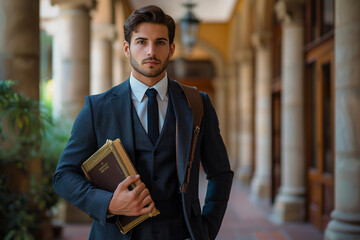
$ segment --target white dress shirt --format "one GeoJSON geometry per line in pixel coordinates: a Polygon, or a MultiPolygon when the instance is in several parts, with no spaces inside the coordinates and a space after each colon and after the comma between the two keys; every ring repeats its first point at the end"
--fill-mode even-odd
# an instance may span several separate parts
{"type": "Polygon", "coordinates": [[[158,91],[157,98],[159,110],[159,135],[160,135],[164,122],[169,99],[168,94],[168,83],[167,72],[163,78],[158,83],[151,87],[150,87],[138,80],[131,74],[130,79],[130,84],[132,101],[135,107],[138,116],[146,132],[148,132],[147,115],[147,108],[148,98],[145,93],[148,88],[153,88],[158,91]]]}

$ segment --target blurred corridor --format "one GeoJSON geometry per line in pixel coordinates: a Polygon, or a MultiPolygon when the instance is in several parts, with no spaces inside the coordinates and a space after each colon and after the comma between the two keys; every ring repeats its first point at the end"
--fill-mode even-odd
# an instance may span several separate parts
{"type": "Polygon", "coordinates": [[[176,1],[158,0],[0,0],[0,207],[0,226],[0,235],[40,232],[38,239],[52,239],[52,222],[55,218],[64,225],[62,240],[87,239],[89,231],[89,216],[67,204],[59,205],[59,199],[52,189],[51,178],[60,155],[69,137],[71,127],[75,117],[83,106],[86,96],[103,92],[129,78],[131,67],[123,52],[123,23],[135,8],[149,4],[157,4],[176,19],[175,53],[167,68],[168,77],[187,85],[193,85],[209,94],[218,116],[220,130],[227,148],[231,166],[235,174],[231,201],[218,239],[263,240],[316,240],[360,240],[360,232],[360,0],[182,0],[176,1]],[[195,2],[194,13],[200,20],[194,42],[188,46],[181,38],[188,33],[181,29],[180,22],[187,10],[182,3],[195,2]],[[16,102],[19,107],[6,110],[4,106],[16,102]],[[5,79],[18,82],[14,86],[5,79]]]}

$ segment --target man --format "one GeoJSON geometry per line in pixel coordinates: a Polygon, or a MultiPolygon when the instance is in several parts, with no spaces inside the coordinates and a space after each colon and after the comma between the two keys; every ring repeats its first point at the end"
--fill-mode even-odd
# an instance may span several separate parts
{"type": "Polygon", "coordinates": [[[71,137],[61,157],[52,182],[56,192],[72,204],[85,212],[94,219],[89,239],[132,239],[136,240],[153,239],[168,240],[201,239],[215,239],[220,227],[227,206],[233,175],[219,130],[217,116],[206,93],[201,93],[204,111],[189,182],[186,192],[178,190],[184,182],[193,131],[193,115],[181,86],[175,81],[168,79],[166,71],[167,65],[175,50],[174,40],[175,26],[174,20],[154,5],[141,8],[133,12],[124,25],[125,42],[123,47],[125,55],[131,60],[132,72],[128,80],[102,94],[86,97],[85,104],[74,123],[71,137]],[[119,184],[114,193],[98,189],[90,184],[83,176],[80,165],[109,139],[120,138],[140,176],[131,176],[119,184]],[[114,222],[114,216],[118,215],[137,216],[151,211],[156,206],[160,212],[158,216],[148,219],[136,227],[126,235],[122,235],[114,222]],[[207,176],[208,184],[205,204],[201,212],[198,193],[200,161],[207,176]],[[139,178],[144,183],[129,191],[128,186],[139,178]],[[155,120],[148,119],[150,107],[156,109],[155,120]]]}

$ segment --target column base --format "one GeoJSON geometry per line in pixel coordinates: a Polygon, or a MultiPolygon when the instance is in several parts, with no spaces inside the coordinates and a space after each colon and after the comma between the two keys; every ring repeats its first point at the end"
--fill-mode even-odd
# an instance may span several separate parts
{"type": "Polygon", "coordinates": [[[326,230],[325,233],[325,240],[359,240],[360,238],[360,225],[356,225],[338,221],[336,220],[332,220],[328,225],[326,230]]]}
{"type": "Polygon", "coordinates": [[[360,239],[360,214],[356,213],[346,213],[341,211],[335,210],[334,210],[331,214],[332,219],[328,225],[325,232],[325,239],[328,240],[356,240],[360,239]]]}
{"type": "Polygon", "coordinates": [[[305,211],[304,198],[302,197],[294,196],[290,196],[281,194],[276,198],[271,218],[271,220],[277,223],[281,223],[293,221],[303,221],[305,217],[305,211]]]}
{"type": "Polygon", "coordinates": [[[255,177],[251,183],[251,195],[250,197],[251,201],[256,202],[261,200],[266,199],[270,197],[270,189],[271,191],[270,184],[270,178],[266,177],[261,177],[255,176],[255,177]]]}
{"type": "Polygon", "coordinates": [[[247,167],[241,167],[237,172],[237,176],[238,180],[241,185],[249,186],[251,182],[251,178],[252,176],[251,172],[251,168],[247,167]]]}

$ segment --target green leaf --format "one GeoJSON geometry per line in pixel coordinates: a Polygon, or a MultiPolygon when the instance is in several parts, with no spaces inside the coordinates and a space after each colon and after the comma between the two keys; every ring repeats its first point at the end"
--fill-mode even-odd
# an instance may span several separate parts
{"type": "Polygon", "coordinates": [[[10,240],[15,236],[16,232],[16,230],[12,230],[8,232],[8,235],[7,233],[4,239],[5,240],[10,240]]]}

